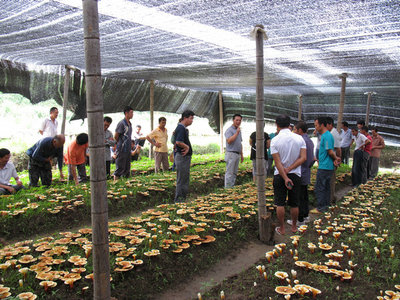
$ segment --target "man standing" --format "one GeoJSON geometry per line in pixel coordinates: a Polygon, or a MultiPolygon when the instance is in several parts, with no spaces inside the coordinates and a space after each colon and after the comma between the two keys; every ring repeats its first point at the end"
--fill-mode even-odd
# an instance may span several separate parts
{"type": "Polygon", "coordinates": [[[112,122],[112,120],[110,117],[106,116],[105,118],[104,116],[104,125],[105,145],[105,150],[106,170],[106,174],[108,179],[111,175],[111,171],[110,170],[112,157],[111,156],[111,151],[110,147],[112,147],[115,145],[115,141],[113,137],[112,132],[108,129],[112,122]]]}
{"type": "MultiPolygon", "coordinates": [[[[308,184],[310,184],[311,168],[315,162],[314,155],[314,145],[312,141],[307,134],[307,126],[304,121],[300,121],[295,124],[293,132],[299,135],[304,139],[306,146],[306,160],[301,166],[301,179],[299,208],[299,212],[297,225],[300,226],[305,224],[309,219],[309,205],[308,188],[308,184]]],[[[292,225],[292,220],[288,220],[287,223],[292,225]]]]}
{"type": "Polygon", "coordinates": [[[362,183],[363,163],[364,153],[363,155],[363,150],[366,144],[371,142],[364,136],[364,135],[359,132],[357,127],[353,128],[352,129],[352,133],[353,137],[352,144],[354,140],[355,142],[355,149],[353,154],[352,177],[352,185],[355,187],[361,184],[362,183]]]}
{"type": "Polygon", "coordinates": [[[80,133],[76,138],[68,147],[66,152],[64,156],[64,161],[68,166],[69,180],[73,180],[77,186],[80,183],[87,181],[85,162],[86,162],[86,155],[88,147],[88,135],[85,133],[80,133]],[[76,168],[78,171],[78,177],[77,175],[76,168]]]}
{"type": "MultiPolygon", "coordinates": [[[[340,158],[341,156],[341,148],[340,146],[341,142],[341,138],[337,130],[334,126],[334,120],[330,117],[326,117],[327,123],[327,128],[330,132],[332,135],[334,139],[334,150],[336,154],[336,156],[340,158]]],[[[336,186],[336,172],[337,166],[335,166],[333,172],[333,174],[331,178],[331,182],[330,195],[331,193],[330,200],[331,204],[335,204],[336,202],[335,188],[336,186]]]]}
{"type": "Polygon", "coordinates": [[[369,141],[369,143],[366,143],[364,147],[363,155],[362,172],[362,183],[364,184],[366,183],[368,178],[369,178],[369,172],[368,165],[371,152],[372,148],[372,137],[369,135],[368,130],[369,130],[367,126],[363,126],[360,131],[369,141]]]}
{"type": "Polygon", "coordinates": [[[330,205],[330,192],[331,186],[330,182],[333,175],[334,170],[335,166],[340,165],[340,157],[337,157],[334,148],[334,139],[331,133],[327,128],[327,119],[324,117],[319,117],[314,121],[315,128],[321,135],[321,139],[318,160],[319,164],[317,172],[317,176],[315,186],[315,192],[317,200],[317,208],[310,211],[310,213],[319,214],[327,211],[330,205]]]}
{"type": "Polygon", "coordinates": [[[118,180],[121,176],[128,177],[130,176],[131,154],[131,147],[132,139],[131,141],[132,129],[132,125],[130,121],[133,117],[134,112],[131,107],[128,106],[124,108],[124,119],[119,122],[116,128],[115,136],[114,137],[117,144],[116,149],[116,169],[114,173],[114,181],[118,180]]]}
{"type": "Polygon", "coordinates": [[[341,138],[341,145],[340,143],[341,151],[341,158],[342,162],[348,165],[349,163],[350,150],[350,146],[352,141],[352,135],[348,122],[344,121],[343,123],[342,121],[341,138]]]}
{"type": "Polygon", "coordinates": [[[133,140],[132,151],[135,151],[135,154],[132,154],[132,160],[136,161],[139,160],[139,156],[141,152],[141,150],[144,145],[146,138],[146,137],[141,131],[141,125],[136,125],[136,130],[133,134],[133,140]]]}
{"type": "MultiPolygon", "coordinates": [[[[251,147],[251,152],[250,159],[252,160],[253,170],[252,168],[253,174],[253,180],[255,183],[256,167],[256,132],[253,132],[250,136],[249,142],[251,147]]],[[[266,178],[268,174],[268,151],[270,147],[270,141],[271,141],[269,136],[265,131],[264,134],[264,159],[263,164],[265,175],[266,178]]]]}
{"type": "Polygon", "coordinates": [[[58,123],[56,119],[58,116],[58,110],[55,106],[50,109],[50,117],[45,119],[42,123],[39,129],[39,133],[45,137],[53,137],[57,135],[57,131],[58,123]]]}
{"type": "Polygon", "coordinates": [[[369,160],[368,168],[369,172],[369,179],[372,179],[376,177],[379,169],[379,160],[381,153],[382,149],[385,147],[385,143],[383,138],[378,134],[378,130],[375,126],[371,128],[372,136],[372,145],[371,152],[369,160]]]}
{"type": "Polygon", "coordinates": [[[239,164],[239,160],[243,163],[242,139],[240,125],[241,125],[242,117],[240,114],[235,114],[233,117],[233,124],[227,129],[225,133],[226,143],[226,148],[225,159],[226,163],[225,184],[224,183],[225,188],[232,188],[235,184],[239,164]]]}
{"type": "Polygon", "coordinates": [[[65,136],[60,134],[53,137],[48,137],[43,139],[39,141],[33,146],[27,150],[27,155],[30,157],[29,162],[29,172],[30,186],[37,186],[40,177],[42,185],[50,186],[52,181],[51,162],[53,158],[57,157],[58,165],[59,170],[61,179],[65,179],[62,172],[63,160],[63,146],[65,142],[65,136]]]}
{"type": "Polygon", "coordinates": [[[288,204],[291,208],[290,210],[292,222],[291,225],[291,230],[294,234],[297,230],[297,223],[299,208],[301,181],[301,164],[306,161],[306,145],[304,139],[300,136],[290,131],[289,127],[290,123],[290,118],[285,115],[281,115],[276,118],[276,122],[278,133],[271,142],[271,153],[275,162],[276,169],[274,173],[273,185],[274,189],[274,199],[279,226],[275,229],[278,234],[285,234],[284,221],[286,198],[288,198],[288,204]]]}
{"type": "Polygon", "coordinates": [[[14,164],[10,161],[11,154],[8,149],[2,148],[0,151],[0,195],[4,195],[11,194],[15,193],[24,188],[18,176],[14,164]],[[15,185],[10,185],[9,181],[13,176],[17,184],[15,185]]]}
{"type": "Polygon", "coordinates": [[[166,127],[165,129],[166,123],[166,117],[159,117],[159,124],[158,128],[154,129],[150,134],[145,137],[149,142],[151,144],[156,147],[154,155],[155,155],[155,171],[157,174],[160,170],[161,164],[163,171],[167,171],[169,169],[168,152],[168,145],[167,147],[168,135],[166,127]]]}
{"type": "MultiPolygon", "coordinates": [[[[267,168],[268,172],[267,176],[272,175],[273,175],[274,171],[272,167],[273,163],[273,159],[271,154],[270,147],[268,149],[267,155],[268,153],[268,164],[267,168]]],[[[270,141],[278,134],[277,132],[269,133],[270,141]]]]}
{"type": "Polygon", "coordinates": [[[174,149],[175,153],[175,162],[177,175],[176,192],[174,202],[184,202],[186,198],[189,189],[190,173],[190,167],[192,152],[192,147],[189,138],[189,133],[187,127],[193,123],[194,116],[194,112],[190,110],[185,110],[182,114],[181,120],[175,130],[175,145],[174,149]]]}

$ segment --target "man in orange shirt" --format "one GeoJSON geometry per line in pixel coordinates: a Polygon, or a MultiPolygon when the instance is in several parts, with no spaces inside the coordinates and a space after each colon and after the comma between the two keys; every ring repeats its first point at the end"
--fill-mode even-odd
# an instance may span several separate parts
{"type": "Polygon", "coordinates": [[[151,144],[156,147],[155,152],[155,171],[156,173],[160,171],[162,164],[162,170],[167,172],[169,168],[168,155],[168,145],[167,147],[168,135],[166,127],[165,129],[166,123],[166,117],[159,117],[159,127],[153,130],[146,138],[149,142],[151,144]]]}
{"type": "Polygon", "coordinates": [[[64,161],[68,166],[69,180],[74,180],[76,185],[82,182],[86,182],[87,180],[85,164],[88,145],[88,135],[85,133],[80,133],[76,138],[68,147],[67,151],[64,156],[64,161]],[[76,169],[78,169],[78,175],[77,177],[76,169]]]}

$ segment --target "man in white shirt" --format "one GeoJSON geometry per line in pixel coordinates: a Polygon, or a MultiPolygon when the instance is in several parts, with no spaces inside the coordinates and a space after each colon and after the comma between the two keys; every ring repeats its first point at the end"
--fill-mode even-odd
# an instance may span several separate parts
{"type": "Polygon", "coordinates": [[[14,165],[9,160],[11,156],[9,149],[2,148],[0,151],[0,195],[4,195],[11,194],[15,193],[20,190],[24,187],[18,176],[14,165]],[[17,184],[15,185],[10,185],[9,181],[13,176],[17,184]]]}
{"type": "Polygon", "coordinates": [[[45,137],[53,137],[57,135],[57,130],[58,124],[57,120],[58,114],[59,113],[57,108],[53,106],[50,110],[50,117],[45,119],[42,123],[39,129],[39,133],[45,137]]]}
{"type": "Polygon", "coordinates": [[[306,143],[302,137],[290,131],[289,127],[291,118],[285,115],[279,115],[276,120],[278,135],[272,139],[270,147],[272,156],[275,162],[275,168],[273,184],[274,188],[274,202],[277,207],[276,210],[279,223],[279,227],[275,229],[278,234],[285,234],[284,220],[286,199],[288,197],[288,204],[291,208],[290,210],[292,222],[291,228],[292,234],[297,231],[298,206],[299,204],[301,188],[301,164],[306,161],[307,157],[306,150],[306,143]]]}
{"type": "MultiPolygon", "coordinates": [[[[337,157],[341,157],[341,149],[340,145],[341,143],[341,139],[340,135],[337,130],[334,126],[334,122],[333,118],[329,117],[326,118],[327,122],[327,128],[331,133],[334,139],[334,147],[335,153],[337,157]]],[[[331,204],[335,204],[336,202],[335,190],[336,180],[336,174],[337,166],[335,166],[332,177],[331,178],[331,190],[330,188],[331,197],[330,195],[331,204]]]]}
{"type": "Polygon", "coordinates": [[[354,127],[356,128],[352,128],[353,139],[351,144],[352,144],[354,140],[356,144],[355,149],[353,156],[352,177],[352,185],[355,187],[361,184],[362,183],[363,165],[363,160],[364,154],[363,154],[365,146],[365,145],[371,142],[367,137],[358,131],[358,128],[354,127]]]}
{"type": "Polygon", "coordinates": [[[341,132],[340,134],[342,139],[340,144],[341,150],[341,159],[343,163],[348,165],[349,163],[350,150],[350,146],[352,141],[352,137],[353,137],[351,130],[350,131],[348,122],[344,121],[342,123],[342,127],[341,132]]]}

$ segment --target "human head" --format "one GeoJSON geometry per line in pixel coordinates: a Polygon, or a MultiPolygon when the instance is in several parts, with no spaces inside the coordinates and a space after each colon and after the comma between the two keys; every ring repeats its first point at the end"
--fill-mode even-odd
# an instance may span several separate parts
{"type": "Polygon", "coordinates": [[[238,128],[241,125],[242,117],[240,114],[234,114],[232,118],[234,127],[238,128]]]}
{"type": "Polygon", "coordinates": [[[138,134],[141,130],[141,125],[136,125],[136,131],[138,134]]]}
{"type": "Polygon", "coordinates": [[[65,142],[65,136],[62,134],[58,134],[60,135],[56,135],[53,139],[52,143],[55,148],[62,148],[65,142]]]}
{"type": "Polygon", "coordinates": [[[5,165],[9,160],[11,155],[9,150],[5,148],[1,148],[0,151],[0,164],[4,164],[5,165]]]}
{"type": "Polygon", "coordinates": [[[133,108],[129,106],[127,106],[125,107],[123,113],[124,111],[125,118],[130,119],[132,119],[133,115],[133,108]]]}
{"type": "Polygon", "coordinates": [[[354,127],[350,130],[352,130],[352,134],[355,136],[359,135],[358,134],[358,127],[354,127]]]}
{"type": "Polygon", "coordinates": [[[164,128],[166,124],[166,118],[164,117],[160,117],[158,121],[159,121],[159,127],[164,128]]]}
{"type": "Polygon", "coordinates": [[[50,110],[50,117],[51,119],[55,119],[57,118],[59,113],[58,108],[54,107],[51,107],[50,110]]]}
{"type": "Polygon", "coordinates": [[[299,121],[295,124],[293,132],[299,134],[299,135],[303,135],[303,134],[307,133],[307,126],[305,122],[303,121],[299,121]]]}
{"type": "Polygon", "coordinates": [[[277,117],[276,118],[275,122],[279,131],[279,129],[288,128],[290,125],[290,117],[286,115],[280,115],[277,117]]]}
{"type": "Polygon", "coordinates": [[[343,121],[342,124],[343,130],[344,128],[346,132],[349,126],[348,122],[347,121],[343,121]]]}
{"type": "Polygon", "coordinates": [[[330,132],[332,130],[334,126],[334,122],[333,118],[332,118],[328,116],[329,117],[326,117],[327,124],[327,128],[330,132]]]}
{"type": "Polygon", "coordinates": [[[357,120],[357,126],[360,131],[362,127],[365,126],[365,121],[361,119],[359,120],[357,120]]]}
{"type": "Polygon", "coordinates": [[[326,117],[320,117],[316,118],[314,122],[315,128],[319,133],[323,133],[324,129],[327,127],[327,122],[326,117]]]}
{"type": "Polygon", "coordinates": [[[112,118],[107,116],[106,117],[105,116],[103,120],[104,122],[104,131],[106,131],[109,127],[112,122],[112,118]]]}
{"type": "Polygon", "coordinates": [[[78,145],[86,145],[84,144],[88,143],[88,134],[84,133],[79,134],[76,138],[76,141],[78,145]]]}
{"type": "Polygon", "coordinates": [[[371,132],[373,136],[377,136],[378,135],[378,131],[377,127],[374,126],[370,128],[371,132]]]}
{"type": "Polygon", "coordinates": [[[363,126],[360,131],[362,134],[367,135],[369,130],[368,126],[363,126]]]}
{"type": "Polygon", "coordinates": [[[189,110],[185,110],[182,114],[181,119],[181,121],[185,127],[190,126],[193,122],[193,121],[195,114],[193,111],[189,110]]]}

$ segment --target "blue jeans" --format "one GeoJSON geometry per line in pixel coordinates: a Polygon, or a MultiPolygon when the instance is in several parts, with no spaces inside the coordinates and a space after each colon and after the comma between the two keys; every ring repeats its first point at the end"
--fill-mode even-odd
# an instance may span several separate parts
{"type": "Polygon", "coordinates": [[[330,205],[330,181],[334,171],[332,170],[318,169],[317,172],[317,176],[314,190],[317,200],[317,208],[320,212],[324,212],[327,211],[330,205]]]}

